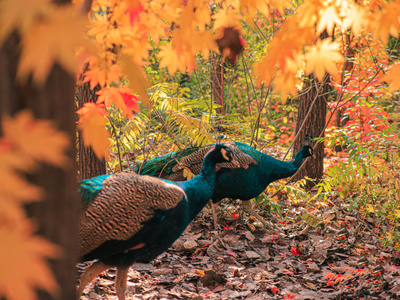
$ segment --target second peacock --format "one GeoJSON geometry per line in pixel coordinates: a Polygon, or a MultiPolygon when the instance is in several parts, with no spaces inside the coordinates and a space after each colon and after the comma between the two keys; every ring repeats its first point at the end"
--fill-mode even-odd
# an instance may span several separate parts
{"type": "MultiPolygon", "coordinates": [[[[217,172],[215,188],[211,199],[215,205],[224,198],[239,199],[243,201],[247,211],[253,215],[266,226],[271,227],[263,218],[256,213],[249,200],[261,194],[271,182],[281,179],[289,177],[296,173],[302,164],[303,160],[314,155],[313,148],[308,145],[308,139],[303,148],[298,151],[292,161],[282,161],[274,158],[257,150],[252,147],[240,142],[226,142],[232,149],[236,149],[235,154],[236,159],[242,163],[240,168],[232,167],[226,164],[217,166],[217,172]]],[[[193,147],[170,153],[145,162],[140,168],[140,174],[149,174],[170,180],[185,180],[184,173],[185,168],[189,169],[192,173],[197,174],[199,170],[198,166],[201,162],[207,149],[212,146],[206,146],[204,147],[193,147]]],[[[214,227],[217,224],[214,205],[213,209],[214,227]]]]}

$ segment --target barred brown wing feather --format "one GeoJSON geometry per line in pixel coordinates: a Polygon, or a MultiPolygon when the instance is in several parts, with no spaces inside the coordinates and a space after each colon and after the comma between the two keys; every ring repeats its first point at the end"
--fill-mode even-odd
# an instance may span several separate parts
{"type": "Polygon", "coordinates": [[[150,220],[154,215],[154,211],[158,209],[165,210],[175,207],[180,201],[186,197],[185,192],[177,186],[170,184],[149,176],[141,176],[134,174],[121,173],[111,176],[104,181],[102,189],[94,200],[80,216],[79,241],[80,248],[78,253],[82,256],[94,250],[108,240],[126,240],[133,236],[143,227],[143,223],[150,220]]]}
{"type": "Polygon", "coordinates": [[[201,148],[197,151],[187,156],[181,158],[178,164],[173,167],[172,171],[175,172],[182,168],[184,166],[192,170],[192,173],[197,174],[199,173],[194,173],[192,169],[193,166],[199,165],[201,166],[205,155],[213,148],[215,147],[211,146],[207,146],[202,148],[201,148]]]}
{"type": "MultiPolygon", "coordinates": [[[[181,158],[178,164],[177,164],[172,168],[173,174],[163,177],[169,180],[174,181],[183,181],[187,179],[183,175],[182,168],[188,168],[192,173],[196,175],[200,173],[201,168],[204,157],[214,146],[206,146],[187,156],[181,158]]],[[[257,164],[255,160],[249,155],[244,152],[233,142],[227,142],[223,143],[230,148],[233,155],[233,159],[237,161],[241,168],[248,168],[250,165],[257,164]]],[[[216,166],[216,173],[222,168],[228,168],[230,169],[238,167],[234,163],[230,162],[226,162],[222,163],[218,163],[216,166]]]]}
{"type": "MultiPolygon", "coordinates": [[[[235,142],[228,142],[223,144],[227,145],[232,151],[233,153],[233,159],[237,161],[239,164],[241,168],[246,168],[249,166],[257,163],[252,157],[244,152],[237,146],[235,142]]],[[[215,171],[218,171],[218,167],[223,168],[221,167],[232,168],[236,168],[234,164],[229,162],[230,163],[226,162],[227,163],[223,163],[217,164],[217,170],[215,171]]]]}

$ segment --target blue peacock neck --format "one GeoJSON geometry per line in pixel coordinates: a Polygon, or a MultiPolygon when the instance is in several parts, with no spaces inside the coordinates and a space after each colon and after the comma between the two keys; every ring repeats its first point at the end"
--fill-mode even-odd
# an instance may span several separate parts
{"type": "Polygon", "coordinates": [[[292,176],[300,167],[304,158],[306,157],[304,149],[301,149],[295,156],[295,158],[291,161],[284,161],[278,160],[267,155],[263,155],[262,160],[260,167],[261,176],[260,177],[261,182],[260,183],[264,188],[273,181],[292,176]]]}
{"type": "Polygon", "coordinates": [[[299,169],[302,164],[304,158],[306,158],[305,151],[306,151],[303,147],[302,149],[298,151],[298,152],[295,156],[292,162],[292,163],[296,169],[296,172],[299,169]]]}
{"type": "Polygon", "coordinates": [[[212,151],[204,158],[202,166],[201,172],[191,180],[181,183],[189,200],[190,220],[194,218],[210,200],[212,196],[215,184],[216,175],[215,171],[216,165],[215,151],[212,151]]]}

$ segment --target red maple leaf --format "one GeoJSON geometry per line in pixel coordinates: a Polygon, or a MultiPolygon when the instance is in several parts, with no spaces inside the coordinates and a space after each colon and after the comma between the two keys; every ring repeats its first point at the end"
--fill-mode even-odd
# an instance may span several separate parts
{"type": "Polygon", "coordinates": [[[138,101],[138,97],[131,94],[125,93],[121,93],[121,95],[126,106],[126,107],[132,111],[136,111],[137,112],[139,111],[139,107],[136,101],[138,101]]]}
{"type": "Polygon", "coordinates": [[[296,256],[301,256],[301,255],[298,249],[293,247],[291,247],[291,250],[290,250],[293,255],[296,256]]]}
{"type": "Polygon", "coordinates": [[[275,286],[270,286],[269,288],[275,295],[281,291],[275,286]]]}
{"type": "Polygon", "coordinates": [[[140,2],[135,6],[131,6],[126,9],[126,12],[129,16],[129,20],[132,27],[134,23],[139,21],[140,19],[140,13],[144,10],[143,7],[140,2]]]}

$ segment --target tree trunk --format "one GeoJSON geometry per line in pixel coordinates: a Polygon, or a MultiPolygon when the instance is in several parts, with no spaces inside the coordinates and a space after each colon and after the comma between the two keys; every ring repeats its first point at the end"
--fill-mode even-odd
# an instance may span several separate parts
{"type": "Polygon", "coordinates": [[[226,113],[225,109],[224,94],[224,68],[223,63],[222,56],[217,54],[213,54],[212,63],[211,83],[212,85],[212,92],[214,100],[217,104],[221,105],[222,106],[216,109],[217,113],[219,113],[225,115],[226,113]]]}
{"type": "MultiPolygon", "coordinates": [[[[308,92],[302,95],[299,99],[300,104],[299,105],[296,128],[296,136],[303,122],[305,122],[299,136],[294,144],[294,153],[296,153],[304,146],[306,139],[306,133],[314,137],[319,137],[325,126],[326,119],[327,105],[326,107],[327,100],[324,95],[330,88],[326,82],[322,89],[317,97],[317,89],[314,84],[314,79],[312,75],[310,75],[308,80],[304,83],[305,87],[304,88],[309,90],[308,92]],[[311,112],[306,120],[306,115],[311,108],[311,112]],[[316,97],[314,105],[310,107],[316,97]]],[[[315,158],[310,158],[303,165],[299,172],[294,176],[293,180],[298,181],[306,176],[312,179],[316,179],[316,182],[307,181],[306,188],[310,189],[323,177],[323,172],[324,144],[319,142],[314,150],[315,158]]],[[[310,146],[314,146],[313,142],[310,146]]],[[[323,133],[321,137],[325,136],[323,133]]]]}
{"type": "Polygon", "coordinates": [[[40,88],[33,84],[31,78],[24,84],[16,80],[17,67],[20,54],[20,37],[15,33],[7,38],[0,48],[0,115],[14,115],[22,109],[30,109],[36,118],[52,120],[56,127],[66,133],[70,140],[70,146],[68,154],[70,161],[69,167],[64,169],[43,164],[33,175],[29,176],[29,180],[34,184],[41,187],[44,192],[44,200],[27,206],[28,216],[33,219],[37,229],[37,233],[62,248],[62,256],[58,259],[50,262],[50,266],[60,287],[60,293],[56,298],[42,291],[38,292],[38,298],[43,300],[52,299],[66,300],[75,299],[76,273],[75,266],[76,258],[75,254],[77,248],[76,239],[79,202],[77,194],[75,159],[76,161],[75,140],[74,95],[74,79],[56,64],[52,69],[45,84],[40,88]]]}
{"type": "MultiPolygon", "coordinates": [[[[329,74],[325,74],[322,87],[318,82],[315,86],[316,81],[312,73],[304,83],[303,91],[305,90],[309,92],[303,94],[299,99],[300,103],[298,113],[296,128],[296,136],[304,121],[304,124],[298,137],[294,144],[294,153],[296,153],[303,147],[306,140],[306,134],[310,135],[316,138],[320,137],[324,137],[324,130],[326,122],[327,106],[327,93],[331,88],[329,85],[329,74]],[[305,118],[309,110],[311,110],[309,116],[305,118]]],[[[298,181],[306,176],[316,181],[307,181],[306,185],[306,189],[310,189],[322,179],[323,173],[324,145],[323,143],[318,143],[315,148],[313,143],[310,145],[313,146],[315,158],[310,158],[303,164],[301,168],[293,178],[293,181],[298,181]]],[[[321,41],[329,36],[326,31],[326,30],[320,35],[321,41]]]]}
{"type": "MultiPolygon", "coordinates": [[[[98,159],[91,147],[85,147],[82,137],[82,133],[78,130],[78,180],[90,178],[107,173],[106,172],[106,165],[104,159],[98,159]]],[[[78,108],[83,107],[84,103],[91,102],[97,102],[97,97],[96,93],[100,88],[98,84],[92,91],[90,88],[90,83],[88,82],[77,86],[77,92],[78,108]]]]}

